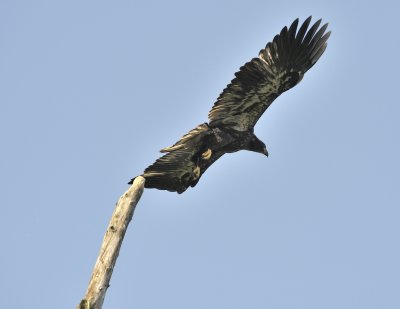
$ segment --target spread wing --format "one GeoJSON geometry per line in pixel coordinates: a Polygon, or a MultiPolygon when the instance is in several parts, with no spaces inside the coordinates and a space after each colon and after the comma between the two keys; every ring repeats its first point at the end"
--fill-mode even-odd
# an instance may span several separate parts
{"type": "Polygon", "coordinates": [[[183,148],[166,154],[160,158],[156,160],[153,164],[146,168],[142,176],[146,178],[145,187],[148,188],[154,188],[182,193],[187,189],[193,181],[197,180],[198,176],[196,172],[196,164],[191,160],[196,150],[192,148],[183,148]]]}
{"type": "Polygon", "coordinates": [[[309,70],[317,61],[326,49],[330,32],[325,33],[328,24],[324,25],[318,30],[322,20],[318,20],[307,32],[311,19],[311,15],[297,31],[298,19],[293,22],[289,28],[284,27],[279,34],[260,51],[258,58],[254,58],[243,66],[235,75],[236,76],[220,95],[208,115],[211,127],[222,125],[229,126],[236,130],[241,131],[251,130],[264,112],[269,106],[280,94],[296,85],[302,78],[305,72],[309,70]]]}
{"type": "MultiPolygon", "coordinates": [[[[207,124],[201,124],[186,134],[176,143],[172,146],[163,149],[160,151],[166,154],[156,160],[153,164],[146,168],[142,176],[146,178],[145,188],[154,188],[182,193],[190,186],[194,186],[198,181],[202,173],[198,158],[204,149],[207,149],[207,141],[212,131],[207,124]]],[[[129,183],[133,183],[133,178],[129,183]]]]}
{"type": "Polygon", "coordinates": [[[204,137],[211,135],[211,131],[208,125],[209,124],[204,123],[200,125],[199,125],[195,128],[191,130],[186,134],[177,142],[173,145],[169,147],[164,148],[159,151],[163,153],[168,152],[170,152],[179,149],[184,148],[190,146],[188,145],[200,144],[203,139],[204,141],[204,137]]]}

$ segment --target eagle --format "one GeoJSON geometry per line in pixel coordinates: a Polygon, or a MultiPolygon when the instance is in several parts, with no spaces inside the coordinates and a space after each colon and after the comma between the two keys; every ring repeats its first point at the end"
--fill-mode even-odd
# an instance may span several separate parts
{"type": "MultiPolygon", "coordinates": [[[[299,83],[305,74],[318,60],[324,52],[331,32],[326,32],[328,24],[321,26],[321,18],[310,27],[311,15],[301,25],[298,30],[299,19],[294,20],[290,27],[285,27],[259,52],[258,57],[252,59],[241,67],[235,74],[235,78],[227,86],[218,97],[208,115],[209,123],[204,123],[191,130],[172,146],[164,148],[160,152],[165,154],[145,169],[142,175],[145,179],[145,188],[153,188],[175,192],[181,194],[189,187],[194,187],[207,169],[224,154],[245,150],[256,152],[268,156],[266,145],[254,134],[254,127],[261,116],[276,98],[299,83]]],[[[134,177],[128,184],[133,183],[134,177]]]]}

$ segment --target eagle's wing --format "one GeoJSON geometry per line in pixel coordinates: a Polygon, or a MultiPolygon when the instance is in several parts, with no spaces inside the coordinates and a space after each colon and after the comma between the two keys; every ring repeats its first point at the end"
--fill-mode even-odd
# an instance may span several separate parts
{"type": "Polygon", "coordinates": [[[154,188],[182,193],[190,186],[192,182],[198,180],[199,175],[196,171],[196,164],[191,160],[195,150],[191,148],[182,148],[168,153],[156,160],[153,164],[146,168],[142,176],[146,178],[145,187],[148,188],[154,188]]]}
{"type": "MultiPolygon", "coordinates": [[[[198,181],[202,174],[201,167],[197,159],[201,154],[204,149],[206,150],[207,139],[210,135],[212,131],[207,124],[201,124],[186,134],[176,143],[172,146],[163,149],[160,151],[166,153],[151,165],[147,167],[142,175],[146,179],[145,188],[154,188],[182,193],[190,186],[194,186],[198,181]]],[[[133,183],[133,178],[129,183],[133,183]]]]}
{"type": "Polygon", "coordinates": [[[260,51],[258,58],[254,58],[243,66],[235,75],[236,76],[220,95],[209,113],[210,126],[225,125],[239,131],[246,131],[252,129],[260,117],[269,106],[280,94],[296,85],[302,78],[304,73],[314,65],[326,49],[330,32],[325,33],[328,24],[324,25],[318,30],[322,20],[318,20],[307,32],[311,19],[311,15],[297,31],[299,19],[295,20],[289,28],[284,27],[280,33],[260,51]]]}
{"type": "Polygon", "coordinates": [[[205,137],[211,134],[211,131],[207,123],[202,123],[204,124],[199,125],[195,128],[191,130],[186,134],[177,142],[173,145],[169,147],[164,148],[159,151],[163,153],[168,152],[169,152],[186,147],[190,145],[195,145],[195,144],[199,145],[204,138],[205,137]]]}

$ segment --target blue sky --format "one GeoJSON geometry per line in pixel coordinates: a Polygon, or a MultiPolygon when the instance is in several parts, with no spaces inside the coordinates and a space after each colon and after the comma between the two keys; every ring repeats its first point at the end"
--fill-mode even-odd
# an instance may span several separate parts
{"type": "Polygon", "coordinates": [[[127,180],[141,172],[159,156],[158,150],[173,143],[190,129],[207,120],[207,114],[214,101],[241,65],[255,56],[275,34],[298,17],[303,20],[310,15],[330,23],[331,36],[326,52],[298,86],[278,98],[257,124],[255,132],[267,145],[271,157],[248,152],[226,155],[210,168],[196,187],[181,195],[163,191],[145,190],[127,234],[106,297],[104,308],[231,308],[327,309],[340,308],[400,308],[399,187],[400,164],[398,80],[400,45],[398,30],[398,4],[387,0],[364,3],[353,1],[147,1],[4,1],[0,2],[0,134],[2,147],[0,165],[0,203],[2,210],[0,308],[74,308],[84,294],[107,225],[118,197],[127,189],[127,180]]]}

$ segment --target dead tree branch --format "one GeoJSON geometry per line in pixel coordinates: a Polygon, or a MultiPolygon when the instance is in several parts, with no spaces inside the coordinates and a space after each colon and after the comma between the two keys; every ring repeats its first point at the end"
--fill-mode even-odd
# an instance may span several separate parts
{"type": "Polygon", "coordinates": [[[101,309],[105,296],[119,252],[122,242],[129,224],[133,216],[134,211],[137,204],[140,199],[143,192],[145,179],[139,175],[134,181],[132,185],[120,198],[116,205],[115,209],[104,237],[96,263],[85,296],[77,307],[77,309],[101,309]]]}

